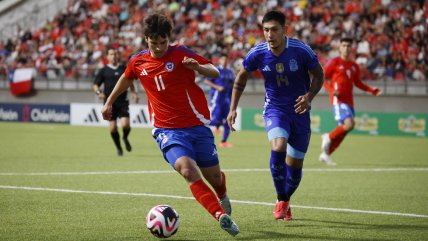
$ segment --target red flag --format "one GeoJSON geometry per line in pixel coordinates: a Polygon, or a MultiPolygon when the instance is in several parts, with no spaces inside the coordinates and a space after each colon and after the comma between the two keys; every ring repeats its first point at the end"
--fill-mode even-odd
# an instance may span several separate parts
{"type": "Polygon", "coordinates": [[[32,80],[35,75],[35,70],[32,68],[23,68],[19,69],[16,69],[14,72],[13,79],[11,83],[10,84],[10,89],[11,93],[15,96],[23,95],[31,93],[32,89],[32,80]]]}

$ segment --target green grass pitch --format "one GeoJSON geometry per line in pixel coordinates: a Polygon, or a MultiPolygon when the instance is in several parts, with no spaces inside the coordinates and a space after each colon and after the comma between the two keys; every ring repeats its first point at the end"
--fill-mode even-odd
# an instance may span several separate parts
{"type": "Polygon", "coordinates": [[[222,167],[227,174],[228,192],[233,204],[233,216],[242,231],[235,239],[219,228],[218,223],[194,200],[190,199],[191,193],[183,179],[164,161],[148,129],[133,129],[130,136],[134,150],[118,158],[107,128],[60,125],[20,123],[4,123],[0,124],[0,239],[5,241],[48,240],[156,240],[145,227],[145,217],[150,208],[158,204],[168,204],[174,207],[181,216],[181,225],[177,233],[168,240],[380,240],[428,240],[428,138],[385,137],[349,135],[333,157],[339,164],[335,167],[328,167],[317,161],[321,139],[319,134],[313,134],[305,162],[302,182],[291,201],[294,219],[290,222],[276,221],[271,217],[275,199],[274,189],[268,168],[270,148],[264,132],[245,131],[232,133],[230,140],[236,147],[218,150],[222,167]]]}

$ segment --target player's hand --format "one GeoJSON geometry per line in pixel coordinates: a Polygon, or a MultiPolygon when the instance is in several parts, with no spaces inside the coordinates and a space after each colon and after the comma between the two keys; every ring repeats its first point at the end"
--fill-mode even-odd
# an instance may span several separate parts
{"type": "Polygon", "coordinates": [[[371,93],[376,96],[380,96],[382,93],[382,91],[378,88],[374,88],[373,92],[371,93]]]}
{"type": "Polygon", "coordinates": [[[105,100],[106,96],[104,93],[100,93],[98,96],[99,99],[103,101],[105,100]]]}
{"type": "Polygon", "coordinates": [[[198,70],[200,66],[198,62],[194,59],[193,58],[189,58],[186,56],[185,56],[182,62],[185,67],[189,69],[197,71],[198,70]]]}
{"type": "Polygon", "coordinates": [[[112,105],[109,105],[105,104],[102,109],[101,112],[104,120],[111,120],[112,116],[112,105]]]}
{"type": "Polygon", "coordinates": [[[222,86],[220,86],[216,88],[218,90],[216,91],[223,92],[224,91],[224,87],[222,86]]]}
{"type": "Polygon", "coordinates": [[[227,123],[231,131],[236,131],[233,126],[235,124],[235,120],[237,116],[236,110],[231,110],[228,115],[227,118],[227,123]]]}
{"type": "Polygon", "coordinates": [[[309,99],[308,94],[304,94],[306,95],[299,96],[296,100],[297,103],[294,105],[296,113],[301,114],[308,112],[310,108],[310,103],[309,99]]]}

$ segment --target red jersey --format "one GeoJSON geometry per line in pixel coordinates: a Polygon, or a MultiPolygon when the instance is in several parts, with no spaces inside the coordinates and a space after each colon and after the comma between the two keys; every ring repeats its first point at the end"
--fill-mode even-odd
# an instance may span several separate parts
{"type": "Polygon", "coordinates": [[[137,54],[132,56],[125,71],[126,78],[131,79],[139,79],[147,94],[149,111],[151,119],[155,127],[164,128],[185,128],[200,125],[207,125],[210,121],[210,114],[205,95],[201,88],[195,82],[195,71],[187,68],[182,63],[183,57],[193,58],[202,65],[211,62],[183,46],[177,45],[168,46],[168,50],[162,58],[156,58],[152,57],[149,50],[144,50],[137,54]]]}
{"type": "Polygon", "coordinates": [[[367,91],[374,93],[375,90],[361,81],[360,74],[360,70],[358,65],[353,61],[346,61],[339,57],[330,60],[326,65],[324,70],[325,72],[325,76],[324,87],[330,95],[330,103],[333,104],[345,103],[352,107],[354,106],[353,99],[353,86],[356,86],[362,90],[367,91]],[[335,97],[334,92],[338,93],[335,97]],[[330,82],[326,81],[330,78],[330,82]]]}

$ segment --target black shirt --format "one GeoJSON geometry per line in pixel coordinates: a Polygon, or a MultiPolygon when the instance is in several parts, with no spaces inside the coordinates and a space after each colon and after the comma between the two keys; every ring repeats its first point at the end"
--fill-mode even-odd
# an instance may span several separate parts
{"type": "MultiPolygon", "coordinates": [[[[107,99],[113,90],[120,77],[124,72],[125,71],[125,67],[121,65],[117,66],[117,68],[111,68],[111,65],[107,65],[100,69],[95,78],[94,83],[95,84],[99,86],[103,85],[104,83],[104,91],[103,91],[106,96],[106,100],[107,99]]],[[[117,99],[115,103],[122,103],[128,101],[127,98],[127,91],[126,91],[120,95],[117,99]]]]}

